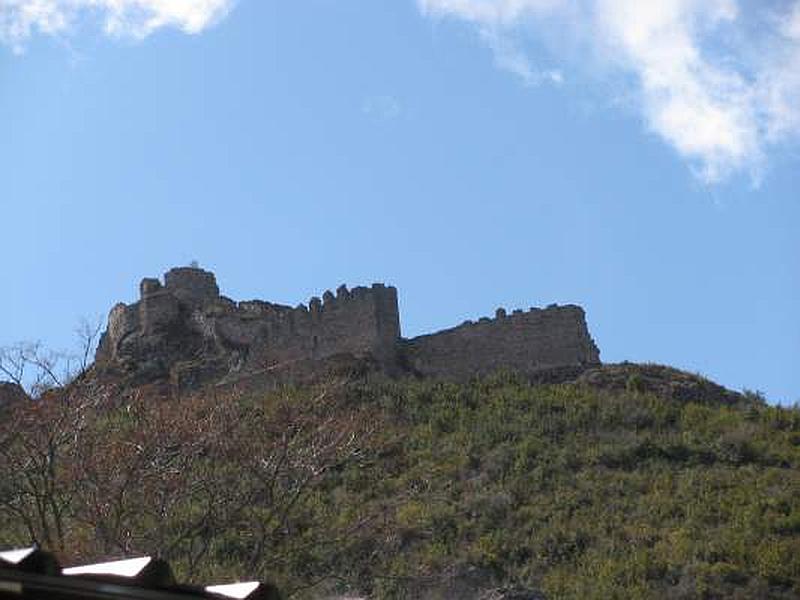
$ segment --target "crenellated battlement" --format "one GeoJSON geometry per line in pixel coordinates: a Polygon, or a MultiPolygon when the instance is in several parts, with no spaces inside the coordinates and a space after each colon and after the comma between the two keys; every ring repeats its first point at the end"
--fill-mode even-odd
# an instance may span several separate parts
{"type": "Polygon", "coordinates": [[[166,272],[163,285],[160,279],[146,278],[141,281],[139,301],[129,305],[119,304],[110,311],[108,326],[97,352],[98,363],[117,364],[143,381],[169,377],[189,386],[238,374],[268,371],[302,363],[310,366],[338,355],[375,360],[387,372],[411,371],[424,376],[462,378],[504,367],[527,371],[557,366],[599,363],[599,354],[587,330],[583,310],[574,305],[508,311],[498,307],[493,318],[485,317],[440,332],[407,340],[401,338],[397,288],[379,283],[351,288],[341,285],[294,307],[260,300],[234,301],[221,295],[214,274],[195,267],[181,267],[166,272]]]}
{"type": "Polygon", "coordinates": [[[500,307],[495,310],[495,314],[494,318],[486,316],[480,317],[475,321],[470,319],[463,321],[460,325],[440,331],[430,335],[436,335],[464,327],[481,325],[489,323],[512,323],[516,320],[532,315],[552,314],[558,311],[565,310],[582,310],[580,306],[569,304],[565,305],[551,304],[545,308],[535,307],[531,307],[527,309],[514,308],[510,314],[505,308],[500,307]]]}

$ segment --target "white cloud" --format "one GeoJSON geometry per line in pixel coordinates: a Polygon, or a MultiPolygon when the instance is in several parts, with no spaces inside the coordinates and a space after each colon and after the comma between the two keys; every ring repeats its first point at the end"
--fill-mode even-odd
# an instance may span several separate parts
{"type": "Polygon", "coordinates": [[[96,19],[101,23],[106,33],[112,36],[142,38],[163,27],[172,27],[191,34],[200,32],[226,15],[232,7],[233,0],[0,0],[0,41],[18,51],[22,50],[26,41],[37,32],[50,35],[62,35],[67,33],[83,19],[96,19]]]}
{"type": "Polygon", "coordinates": [[[548,69],[544,70],[535,68],[528,56],[512,39],[505,35],[500,34],[494,29],[485,28],[481,30],[481,36],[492,50],[496,65],[500,68],[515,75],[527,86],[533,86],[545,82],[560,85],[563,81],[563,74],[555,69],[548,69]]]}
{"type": "Polygon", "coordinates": [[[540,16],[564,12],[564,0],[418,0],[419,7],[426,16],[439,17],[455,16],[478,25],[481,38],[491,48],[497,66],[519,78],[524,85],[531,86],[547,83],[559,85],[563,82],[563,74],[560,70],[538,68],[521,48],[513,36],[508,35],[508,28],[514,28],[532,16],[540,16]]]}
{"type": "Polygon", "coordinates": [[[539,39],[548,36],[554,18],[569,23],[567,40],[560,40],[565,62],[575,64],[576,53],[584,62],[626,75],[631,88],[618,90],[620,97],[632,97],[648,129],[658,135],[689,161],[701,179],[712,184],[742,170],[758,178],[770,146],[800,138],[800,1],[773,3],[770,13],[763,3],[756,8],[765,28],[746,28],[749,16],[736,0],[495,0],[417,0],[422,13],[437,18],[457,18],[474,24],[493,51],[498,65],[526,79],[534,74],[529,57],[520,49],[527,38],[539,39]]]}
{"type": "Polygon", "coordinates": [[[390,95],[377,95],[365,98],[362,104],[362,112],[373,119],[379,121],[390,121],[398,118],[402,112],[402,107],[398,99],[390,95]]]}
{"type": "Polygon", "coordinates": [[[419,0],[419,5],[423,13],[430,15],[437,15],[441,16],[454,15],[473,22],[488,26],[507,26],[516,24],[519,20],[533,15],[562,10],[567,3],[563,0],[419,0]]]}
{"type": "Polygon", "coordinates": [[[757,84],[761,94],[767,126],[767,136],[770,141],[800,137],[800,2],[797,1],[788,17],[778,23],[778,48],[772,51],[765,68],[760,74],[757,84]]]}

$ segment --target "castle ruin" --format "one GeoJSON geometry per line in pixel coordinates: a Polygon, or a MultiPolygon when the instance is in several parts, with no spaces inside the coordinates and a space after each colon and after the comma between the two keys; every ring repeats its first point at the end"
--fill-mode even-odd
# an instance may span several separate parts
{"type": "Polygon", "coordinates": [[[505,368],[527,373],[562,367],[580,367],[599,364],[599,352],[587,329],[584,311],[576,305],[558,306],[508,313],[499,308],[493,319],[485,318],[440,332],[409,339],[402,339],[396,288],[380,284],[348,290],[345,286],[311,299],[308,304],[292,307],[258,300],[236,302],[220,294],[214,274],[193,266],[171,269],[162,281],[148,278],[141,281],[139,302],[116,305],[111,311],[96,357],[97,366],[118,368],[139,382],[169,380],[178,390],[260,374],[309,374],[342,357],[369,362],[389,375],[405,374],[459,380],[505,368]]]}

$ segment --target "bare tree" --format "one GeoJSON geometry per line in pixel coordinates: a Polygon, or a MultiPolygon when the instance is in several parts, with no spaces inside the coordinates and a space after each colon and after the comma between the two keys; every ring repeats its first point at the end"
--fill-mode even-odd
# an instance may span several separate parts
{"type": "Polygon", "coordinates": [[[296,523],[308,521],[307,504],[330,470],[360,459],[363,446],[368,443],[376,421],[357,411],[344,411],[329,387],[311,398],[269,397],[258,403],[232,395],[221,397],[205,394],[163,402],[134,401],[113,419],[100,419],[97,428],[83,430],[83,439],[76,451],[74,478],[79,500],[75,502],[75,518],[92,532],[97,555],[136,553],[153,554],[181,564],[185,577],[191,579],[211,567],[210,549],[219,538],[241,539],[237,561],[245,575],[285,566],[300,543],[314,543],[298,533],[296,523]]]}
{"type": "Polygon", "coordinates": [[[0,426],[0,461],[3,465],[0,480],[0,508],[25,529],[29,541],[63,552],[66,547],[67,523],[70,518],[70,508],[75,489],[68,475],[68,467],[75,438],[84,426],[83,407],[77,404],[61,402],[41,402],[16,405],[5,417],[0,426]]]}
{"type": "Polygon", "coordinates": [[[361,522],[333,526],[315,509],[318,493],[333,472],[363,460],[378,421],[369,408],[350,406],[338,382],[315,392],[251,395],[200,393],[167,401],[147,396],[144,390],[119,391],[101,386],[89,376],[43,394],[39,401],[12,407],[0,424],[0,544],[37,543],[60,552],[68,562],[146,553],[168,559],[189,579],[205,577],[217,567],[221,542],[235,546],[226,550],[232,575],[288,573],[296,566],[297,557],[314,551],[316,545],[341,543],[361,522]]]}
{"type": "Polygon", "coordinates": [[[59,387],[63,385],[65,380],[63,368],[65,361],[65,354],[45,349],[40,342],[21,342],[0,349],[0,373],[18,385],[25,388],[34,396],[38,396],[44,391],[53,387],[59,387]]]}
{"type": "Polygon", "coordinates": [[[91,320],[85,317],[80,319],[75,331],[78,342],[76,350],[72,352],[63,352],[45,348],[41,342],[20,342],[0,348],[0,378],[5,378],[27,390],[32,397],[37,397],[47,390],[64,386],[86,372],[91,364],[92,355],[98,343],[104,320],[98,318],[91,320]]]}
{"type": "Polygon", "coordinates": [[[101,317],[90,319],[82,316],[75,330],[75,333],[78,339],[78,370],[76,375],[81,375],[87,371],[92,361],[92,356],[98,344],[104,322],[101,317]]]}

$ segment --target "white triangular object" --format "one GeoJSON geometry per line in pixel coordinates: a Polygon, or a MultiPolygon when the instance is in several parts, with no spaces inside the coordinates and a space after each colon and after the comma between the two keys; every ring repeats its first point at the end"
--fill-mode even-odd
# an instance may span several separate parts
{"type": "Polygon", "coordinates": [[[241,583],[223,585],[211,586],[205,588],[206,591],[212,593],[240,600],[245,599],[259,587],[260,583],[258,582],[247,582],[241,583]]]}
{"type": "Polygon", "coordinates": [[[10,563],[15,564],[19,563],[36,550],[35,546],[27,548],[0,552],[0,560],[10,563]]]}
{"type": "Polygon", "coordinates": [[[130,577],[135,577],[152,561],[151,557],[142,557],[140,558],[128,559],[110,562],[93,564],[73,567],[63,569],[63,574],[68,575],[110,575],[130,577]]]}

